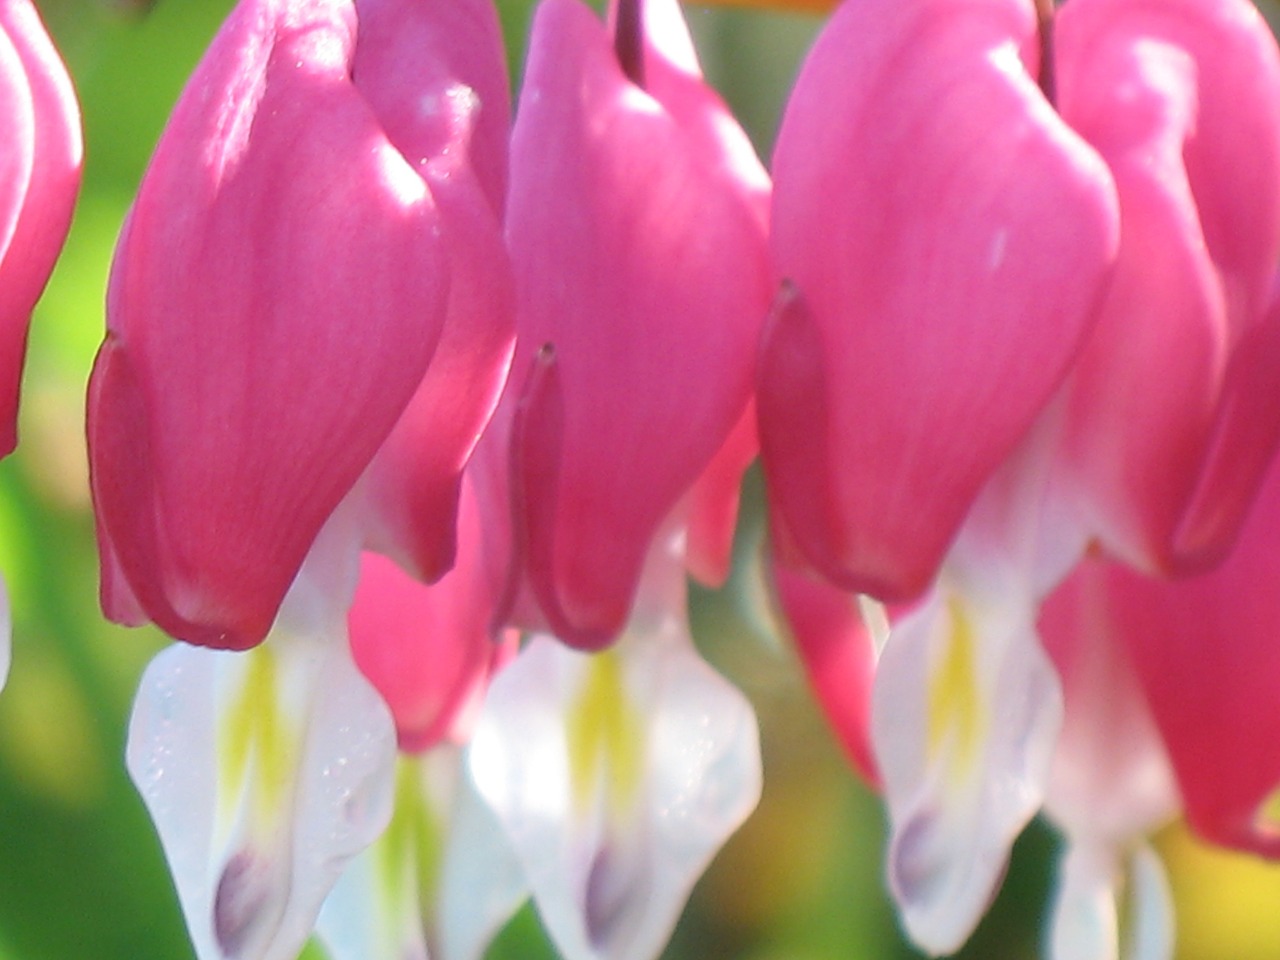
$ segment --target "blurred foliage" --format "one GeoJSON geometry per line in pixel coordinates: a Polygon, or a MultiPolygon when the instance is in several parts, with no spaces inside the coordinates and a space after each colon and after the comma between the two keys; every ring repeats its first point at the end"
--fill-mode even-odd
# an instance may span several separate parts
{"type": "MultiPolygon", "coordinates": [[[[102,299],[114,239],[155,140],[188,73],[231,4],[224,0],[43,0],[40,6],[75,78],[83,102],[88,158],[84,189],[67,249],[33,323],[18,454],[0,465],[0,557],[14,609],[14,663],[0,706],[0,960],[177,960],[192,957],[158,844],[122,767],[129,703],[141,669],[163,641],[153,630],[122,631],[101,620],[83,444],[83,389],[103,328],[102,299]]],[[[767,784],[761,808],[712,866],[675,934],[667,959],[826,960],[911,958],[881,886],[883,826],[879,803],[849,772],[809,700],[791,655],[767,634],[733,590],[696,594],[695,619],[700,637],[718,664],[748,692],[761,715],[767,784]]],[[[1280,954],[1280,872],[1253,861],[1207,850],[1175,827],[1161,841],[1173,874],[1181,931],[1180,960],[1259,960],[1280,954]]],[[[689,11],[708,70],[766,156],[795,66],[820,23],[815,17],[720,9],[689,11]]],[[[1036,824],[1018,844],[1004,892],[963,956],[975,960],[1024,960],[1037,956],[1056,843],[1048,829],[1036,824]]],[[[553,959],[531,907],[524,910],[492,946],[491,960],[553,959]]],[[[515,72],[524,47],[530,0],[499,0],[515,72]]],[[[307,960],[324,957],[313,945],[307,960]]]]}

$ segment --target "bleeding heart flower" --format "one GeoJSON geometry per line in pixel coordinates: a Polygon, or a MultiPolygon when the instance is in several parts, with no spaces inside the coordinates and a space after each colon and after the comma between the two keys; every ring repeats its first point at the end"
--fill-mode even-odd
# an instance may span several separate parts
{"type": "Polygon", "coordinates": [[[402,41],[425,36],[444,48],[441,29],[479,16],[472,5],[433,12],[396,0],[244,0],[225,24],[188,86],[154,155],[118,247],[108,299],[108,334],[91,380],[89,434],[104,572],[103,603],[111,617],[128,622],[149,618],[178,638],[239,649],[261,641],[316,534],[397,427],[387,458],[428,483],[438,499],[424,507],[415,486],[375,468],[368,484],[376,515],[407,518],[389,543],[435,577],[448,567],[458,476],[497,395],[511,346],[511,318],[497,224],[503,167],[491,156],[507,118],[501,56],[490,10],[475,44],[461,44],[444,64],[422,62],[402,41]],[[434,421],[422,408],[435,396],[466,388],[434,421]],[[415,469],[404,452],[417,441],[432,449],[432,462],[415,469]],[[472,141],[483,145],[483,171],[472,171],[466,161],[472,141]],[[442,342],[444,363],[427,367],[442,342]]]}
{"type": "Polygon", "coordinates": [[[1085,520],[1109,551],[1130,564],[1158,571],[1211,564],[1227,552],[1280,438],[1280,319],[1273,290],[1280,248],[1280,57],[1273,35],[1251,3],[1210,0],[1087,0],[1065,6],[1055,24],[1061,114],[1106,161],[1120,201],[1121,245],[1109,290],[1068,388],[1064,448],[1065,474],[1085,520]]]}
{"type": "Polygon", "coordinates": [[[597,648],[610,643],[626,623],[645,556],[655,533],[732,434],[750,400],[757,333],[769,300],[764,208],[769,184],[744,135],[717,96],[702,81],[678,7],[669,0],[628,0],[615,6],[610,32],[577,0],[546,0],[537,11],[512,145],[512,188],[508,211],[508,238],[517,279],[520,343],[514,370],[527,381],[512,397],[515,498],[525,575],[553,633],[576,647],[597,648]]]}
{"type": "Polygon", "coordinates": [[[1031,425],[1063,380],[1091,328],[1114,259],[1119,231],[1114,184],[1101,157],[1061,118],[1038,86],[1042,60],[1034,7],[1023,0],[893,2],[870,0],[838,7],[804,64],[786,110],[774,155],[773,252],[784,285],[765,335],[759,397],[761,441],[771,501],[803,556],[833,583],[892,602],[917,598],[929,583],[978,491],[1031,425]]]}

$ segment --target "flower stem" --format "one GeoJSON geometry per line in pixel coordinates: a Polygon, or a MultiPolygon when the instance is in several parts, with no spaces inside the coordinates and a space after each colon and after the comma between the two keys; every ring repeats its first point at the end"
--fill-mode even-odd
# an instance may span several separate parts
{"type": "Polygon", "coordinates": [[[617,9],[614,42],[615,52],[623,72],[639,87],[644,88],[644,43],[642,6],[643,0],[620,0],[617,9]]]}
{"type": "Polygon", "coordinates": [[[1035,0],[1040,46],[1040,67],[1038,81],[1040,88],[1050,103],[1056,106],[1056,73],[1055,68],[1053,34],[1055,7],[1055,0],[1035,0]]]}

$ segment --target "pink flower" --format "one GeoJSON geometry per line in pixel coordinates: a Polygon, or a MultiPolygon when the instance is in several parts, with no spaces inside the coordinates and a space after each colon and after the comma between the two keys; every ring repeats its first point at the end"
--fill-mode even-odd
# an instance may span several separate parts
{"type": "Polygon", "coordinates": [[[774,156],[773,251],[785,285],[766,335],[760,377],[760,430],[771,501],[804,555],[828,580],[891,601],[913,599],[928,585],[978,490],[1027,430],[1066,375],[1092,325],[1115,253],[1118,228],[1114,187],[1101,158],[1062,120],[1037,85],[1041,60],[1034,10],[1025,0],[925,0],[915,3],[870,0],[838,7],[801,71],[784,116],[774,156]]]}
{"type": "Polygon", "coordinates": [[[29,320],[67,234],[80,179],[82,152],[79,111],[70,79],[30,0],[0,0],[0,128],[5,131],[0,146],[0,456],[9,454],[16,444],[18,394],[29,320]]]}
{"type": "Polygon", "coordinates": [[[757,335],[769,298],[764,206],[769,184],[744,135],[717,96],[703,82],[676,5],[664,1],[619,3],[612,34],[577,0],[546,0],[537,11],[513,141],[508,236],[517,281],[520,339],[514,370],[523,381],[513,429],[516,512],[525,576],[554,634],[576,647],[597,648],[610,643],[628,619],[640,571],[655,533],[724,445],[749,403],[757,335]]]}
{"type": "Polygon", "coordinates": [[[1280,60],[1274,37],[1251,3],[1201,0],[1088,0],[1064,7],[1055,30],[1062,116],[1103,156],[1120,199],[1121,243],[1110,286],[1067,392],[1064,441],[1067,482],[1091,528],[1114,555],[1144,569],[1204,568],[1227,553],[1280,437],[1280,323],[1273,291],[1280,246],[1280,60]]]}
{"type": "Polygon", "coordinates": [[[499,25],[491,0],[455,0],[427,4],[414,0],[358,0],[360,36],[354,68],[356,86],[373,106],[393,143],[428,181],[441,218],[450,282],[446,324],[428,372],[375,461],[368,487],[373,506],[369,544],[427,581],[437,579],[453,565],[460,478],[505,383],[515,339],[515,290],[502,233],[510,126],[509,84],[499,25]]]}
{"type": "Polygon", "coordinates": [[[414,391],[440,392],[423,381],[438,344],[449,361],[448,383],[481,382],[436,428],[454,433],[423,472],[441,493],[438,505],[403,507],[394,499],[406,489],[373,471],[369,487],[376,517],[399,509],[417,518],[392,545],[432,576],[447,568],[458,475],[496,394],[510,347],[511,317],[501,308],[504,260],[489,259],[496,294],[478,292],[483,254],[496,248],[502,168],[492,155],[507,122],[500,46],[460,44],[444,62],[407,56],[409,39],[447,46],[437,31],[479,9],[467,4],[434,13],[398,0],[244,0],[227,21],[183,94],[149,168],[119,243],[108,298],[108,333],[91,380],[89,438],[104,571],[102,603],[114,620],[150,619],[177,638],[238,649],[262,640],[316,535],[411,408],[412,421],[400,433],[421,443],[430,431],[414,391]],[[474,138],[490,161],[473,175],[464,162],[474,138]]]}
{"type": "Polygon", "coordinates": [[[978,491],[1066,382],[1052,415],[1063,415],[1060,487],[1088,533],[1131,563],[1162,568],[1210,561],[1227,548],[1280,435],[1274,384],[1280,376],[1280,329],[1270,313],[1280,231],[1280,63],[1274,40],[1251,4],[1194,0],[1073,0],[1054,17],[1052,35],[1038,31],[1032,4],[1018,0],[866,2],[838,9],[799,77],[775,154],[774,251],[785,285],[766,336],[761,372],[761,437],[772,501],[805,558],[833,582],[892,601],[914,598],[928,585],[978,491]]]}

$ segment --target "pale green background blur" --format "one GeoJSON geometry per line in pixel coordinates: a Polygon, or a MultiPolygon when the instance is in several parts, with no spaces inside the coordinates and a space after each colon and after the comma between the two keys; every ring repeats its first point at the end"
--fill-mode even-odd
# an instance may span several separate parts
{"type": "MultiPolygon", "coordinates": [[[[163,642],[155,632],[118,630],[102,622],[96,606],[97,579],[82,438],[84,384],[103,329],[102,299],[112,244],[144,164],[183,81],[228,8],[228,0],[163,0],[150,12],[121,0],[43,0],[41,7],[70,67],[83,102],[88,154],[85,183],[68,248],[33,323],[18,454],[0,465],[0,566],[9,585],[14,613],[14,662],[8,686],[0,696],[0,960],[185,960],[191,956],[157,841],[122,768],[123,744],[130,700],[142,666],[163,642]]],[[[904,945],[881,888],[882,818],[878,804],[847,769],[815,713],[789,653],[757,628],[739,589],[696,596],[695,620],[703,647],[754,699],[763,727],[767,785],[761,809],[722,854],[701,883],[665,957],[759,960],[871,960],[917,956],[904,945]]],[[[1280,956],[1280,871],[1196,848],[1175,828],[1164,837],[1179,903],[1182,960],[1271,960],[1280,956]]],[[[795,64],[819,23],[815,18],[732,10],[689,10],[711,78],[720,85],[763,150],[767,150],[795,64]]],[[[984,960],[1029,960],[1037,956],[1056,843],[1048,830],[1036,825],[1018,846],[1005,891],[964,956],[984,960]]],[[[497,942],[490,957],[529,960],[553,956],[527,908],[497,942]]],[[[502,0],[501,7],[518,58],[527,18],[526,0],[502,0]]]]}

